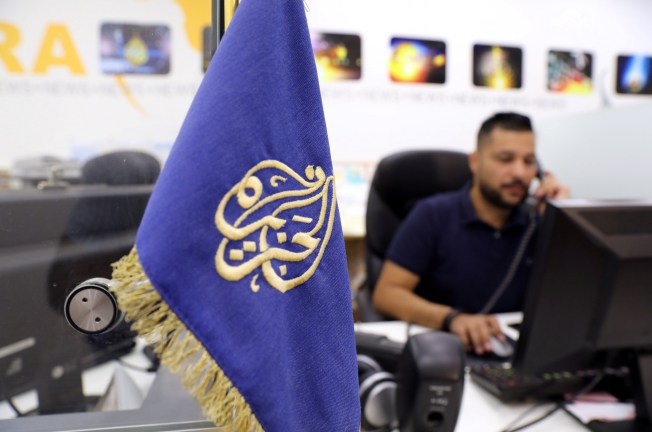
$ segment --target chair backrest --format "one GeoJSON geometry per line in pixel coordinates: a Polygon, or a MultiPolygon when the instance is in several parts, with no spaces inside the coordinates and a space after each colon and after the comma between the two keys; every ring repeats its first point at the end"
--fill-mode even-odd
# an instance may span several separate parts
{"type": "Polygon", "coordinates": [[[81,181],[85,184],[129,185],[142,184],[154,184],[159,176],[161,169],[161,165],[157,158],[147,152],[135,151],[115,151],[97,156],[87,161],[82,168],[81,181]]]}
{"type": "Polygon", "coordinates": [[[468,155],[462,152],[443,150],[411,150],[392,154],[382,159],[377,166],[370,188],[366,212],[366,263],[368,295],[370,297],[379,275],[385,258],[385,253],[398,227],[417,201],[432,195],[462,188],[472,177],[468,162],[468,155]]]}

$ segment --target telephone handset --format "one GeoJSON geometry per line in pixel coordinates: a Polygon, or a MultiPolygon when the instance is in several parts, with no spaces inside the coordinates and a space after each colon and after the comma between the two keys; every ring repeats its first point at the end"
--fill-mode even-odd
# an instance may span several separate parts
{"type": "Polygon", "coordinates": [[[539,198],[533,194],[533,190],[541,184],[543,180],[544,176],[544,172],[541,165],[537,159],[536,162],[536,173],[535,178],[537,182],[530,186],[530,193],[526,199],[526,202],[525,202],[531,216],[534,216],[536,211],[540,206],[545,199],[545,197],[539,198]]]}
{"type": "Polygon", "coordinates": [[[536,173],[535,177],[540,181],[542,181],[544,176],[544,171],[538,159],[535,160],[536,168],[536,173]]]}

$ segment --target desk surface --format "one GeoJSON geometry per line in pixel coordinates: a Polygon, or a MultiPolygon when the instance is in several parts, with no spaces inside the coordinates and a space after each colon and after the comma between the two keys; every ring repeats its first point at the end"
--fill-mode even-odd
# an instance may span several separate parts
{"type": "MultiPolygon", "coordinates": [[[[459,419],[456,428],[456,432],[497,432],[503,429],[535,404],[525,402],[505,404],[476,385],[467,374],[459,419]]],[[[561,432],[587,431],[585,428],[563,411],[559,411],[543,421],[526,430],[536,432],[552,431],[561,432]]],[[[407,326],[405,322],[392,322],[364,323],[356,324],[356,328],[365,331],[384,335],[399,342],[405,342],[407,326]]],[[[511,337],[517,337],[512,328],[507,325],[521,320],[521,314],[506,314],[499,316],[499,320],[505,331],[511,337]]],[[[201,416],[197,408],[191,403],[187,403],[191,409],[183,418],[178,416],[175,420],[200,420],[201,416]]],[[[551,406],[544,406],[527,417],[526,421],[531,420],[546,412],[551,406]]],[[[429,329],[418,326],[410,326],[410,333],[415,334],[429,329]]],[[[105,374],[107,379],[101,380],[92,380],[95,386],[108,384],[108,378],[111,374],[105,374]]],[[[204,430],[205,422],[200,422],[193,428],[189,427],[184,430],[204,430]]],[[[0,405],[0,414],[9,415],[8,408],[0,405]]],[[[30,425],[25,425],[25,430],[42,430],[30,425]]],[[[70,419],[82,421],[79,416],[71,415],[70,419]]],[[[180,394],[178,398],[191,399],[180,394]]],[[[150,376],[144,378],[149,381],[154,378],[150,376]]],[[[3,430],[2,421],[0,421],[0,430],[3,430]]],[[[149,387],[150,381],[143,387],[149,387]]],[[[18,425],[11,423],[12,427],[18,425]]],[[[88,389],[97,391],[99,389],[88,389]]]]}
{"type": "MultiPolygon", "coordinates": [[[[535,402],[521,402],[505,404],[475,384],[467,374],[465,380],[464,392],[458,421],[455,432],[497,432],[502,430],[527,410],[534,406],[535,402]]],[[[560,410],[541,422],[527,429],[532,432],[563,432],[586,431],[588,430],[565,412],[560,410]]],[[[406,323],[398,321],[390,322],[364,323],[356,324],[356,329],[384,335],[393,340],[400,342],[405,342],[407,337],[407,327],[406,323]]],[[[517,339],[517,332],[507,324],[521,321],[522,316],[520,313],[498,315],[499,321],[505,333],[512,337],[517,339]]],[[[544,405],[526,417],[525,421],[531,421],[546,412],[553,405],[544,405]]],[[[429,330],[423,327],[411,325],[410,335],[429,330]]]]}

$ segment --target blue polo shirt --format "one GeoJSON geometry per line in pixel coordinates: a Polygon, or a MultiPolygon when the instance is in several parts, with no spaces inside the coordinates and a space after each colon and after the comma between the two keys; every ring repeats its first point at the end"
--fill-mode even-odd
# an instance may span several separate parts
{"type": "MultiPolygon", "coordinates": [[[[470,183],[459,191],[440,194],[425,199],[416,204],[395,235],[385,258],[420,276],[421,280],[415,291],[420,296],[433,302],[447,305],[472,313],[480,311],[500,284],[507,272],[522,237],[530,221],[530,216],[522,206],[515,209],[506,224],[501,229],[495,229],[478,218],[470,200],[470,183]]],[[[511,283],[492,309],[492,313],[522,310],[524,295],[533,260],[536,233],[532,237],[511,283]]]]}

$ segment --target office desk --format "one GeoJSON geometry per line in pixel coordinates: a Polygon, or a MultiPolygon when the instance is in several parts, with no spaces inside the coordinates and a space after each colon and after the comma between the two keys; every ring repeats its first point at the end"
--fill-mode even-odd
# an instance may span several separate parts
{"type": "MultiPolygon", "coordinates": [[[[126,409],[118,411],[101,411],[47,415],[0,419],[0,432],[24,432],[80,432],[84,431],[107,432],[191,432],[237,432],[230,428],[218,428],[204,418],[198,404],[182,386],[179,377],[162,368],[154,375],[142,373],[137,384],[148,389],[147,394],[139,409],[126,409]]],[[[94,382],[89,387],[89,392],[98,391],[111,377],[111,369],[116,366],[114,361],[88,372],[94,382]]],[[[0,413],[2,413],[4,403],[0,403],[0,413]]],[[[4,407],[5,415],[9,410],[4,407]]]]}
{"type": "MultiPolygon", "coordinates": [[[[140,431],[216,431],[208,421],[204,420],[196,403],[182,387],[177,377],[161,369],[157,375],[155,382],[139,383],[152,388],[140,410],[119,411],[100,413],[82,413],[9,420],[0,420],[0,431],[31,432],[50,432],[54,430],[88,430],[92,424],[94,431],[121,431],[125,432],[140,431]]],[[[477,386],[467,375],[461,409],[456,432],[498,432],[531,407],[534,403],[520,403],[504,404],[493,396],[477,386]]],[[[563,432],[586,431],[586,429],[564,412],[560,411],[527,430],[534,432],[563,432]]],[[[360,323],[355,325],[357,329],[384,335],[403,343],[406,339],[406,323],[396,322],[360,323]]],[[[506,325],[520,320],[520,314],[506,314],[498,317],[505,331],[514,337],[516,331],[506,325]]],[[[548,410],[550,406],[545,406],[527,417],[526,421],[533,419],[548,410]]],[[[410,334],[429,330],[418,326],[411,326],[410,334]]],[[[96,384],[105,384],[110,375],[106,375],[102,380],[94,380],[96,384]]],[[[0,404],[0,412],[8,409],[0,404]]],[[[154,380],[152,376],[143,378],[147,380],[154,380]]],[[[138,358],[128,359],[134,363],[138,358]]]]}
{"type": "MultiPolygon", "coordinates": [[[[523,413],[535,405],[535,402],[522,402],[506,404],[501,401],[475,384],[467,373],[465,379],[464,391],[456,432],[497,432],[502,430],[523,413]]],[[[588,430],[564,411],[560,410],[551,416],[526,430],[533,432],[565,432],[586,431],[588,430]]],[[[389,322],[357,323],[355,328],[367,332],[381,334],[393,340],[400,342],[405,342],[407,338],[407,327],[406,323],[398,321],[389,322]]],[[[517,332],[507,324],[521,321],[522,316],[519,312],[514,314],[503,314],[498,317],[501,326],[506,334],[513,338],[517,338],[517,332]]],[[[533,420],[549,410],[553,405],[546,405],[527,416],[521,423],[533,420]]],[[[429,330],[423,327],[412,325],[410,329],[410,335],[429,330]]]]}

